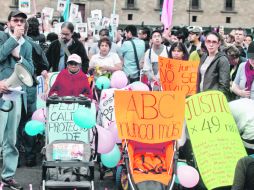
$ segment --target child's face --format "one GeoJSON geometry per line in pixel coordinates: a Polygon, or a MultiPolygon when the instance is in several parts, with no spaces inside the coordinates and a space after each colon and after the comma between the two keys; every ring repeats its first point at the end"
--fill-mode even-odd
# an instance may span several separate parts
{"type": "Polygon", "coordinates": [[[176,47],[175,47],[173,51],[172,52],[172,58],[175,59],[182,60],[183,58],[183,51],[176,47]]]}

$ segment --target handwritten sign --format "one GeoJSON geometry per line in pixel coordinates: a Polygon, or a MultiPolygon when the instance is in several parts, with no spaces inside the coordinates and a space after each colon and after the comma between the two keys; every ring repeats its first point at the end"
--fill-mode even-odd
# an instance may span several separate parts
{"type": "MultiPolygon", "coordinates": [[[[73,121],[73,115],[76,110],[80,107],[84,106],[85,105],[80,105],[77,103],[67,104],[63,103],[60,103],[56,104],[50,104],[49,106],[48,117],[47,134],[49,143],[50,143],[55,140],[78,140],[82,141],[86,143],[89,143],[89,134],[87,129],[84,129],[77,126],[73,121]]],[[[92,109],[95,109],[95,106],[91,106],[92,109]]]]}
{"type": "Polygon", "coordinates": [[[97,119],[97,124],[105,128],[109,128],[110,124],[115,121],[115,116],[114,99],[114,93],[115,89],[111,88],[109,89],[103,89],[101,93],[99,108],[97,119]]]}
{"type": "Polygon", "coordinates": [[[163,57],[159,57],[159,66],[160,80],[162,87],[163,91],[182,91],[187,95],[192,95],[196,93],[196,87],[197,75],[198,67],[199,63],[195,61],[176,60],[163,57]]]}
{"type": "Polygon", "coordinates": [[[130,139],[141,142],[148,143],[159,143],[176,139],[180,139],[182,132],[182,126],[184,118],[184,111],[185,97],[182,92],[155,92],[121,91],[115,91],[115,109],[116,121],[118,129],[118,136],[122,139],[130,139]]]}
{"type": "Polygon", "coordinates": [[[244,148],[236,125],[229,108],[226,98],[223,93],[216,91],[210,91],[201,93],[194,95],[187,99],[185,110],[185,117],[195,157],[204,183],[208,189],[213,189],[217,187],[232,185],[236,163],[242,157],[246,155],[246,152],[244,148]]]}
{"type": "Polygon", "coordinates": [[[37,76],[37,78],[36,78],[39,84],[37,86],[37,95],[43,94],[44,92],[44,77],[40,75],[41,76],[37,76]]]}

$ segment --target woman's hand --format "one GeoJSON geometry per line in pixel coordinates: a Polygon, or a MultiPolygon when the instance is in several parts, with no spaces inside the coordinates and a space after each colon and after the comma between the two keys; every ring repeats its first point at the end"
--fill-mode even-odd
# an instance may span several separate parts
{"type": "Polygon", "coordinates": [[[247,88],[245,88],[245,89],[240,91],[240,96],[246,98],[250,98],[251,92],[247,90],[247,88]]]}

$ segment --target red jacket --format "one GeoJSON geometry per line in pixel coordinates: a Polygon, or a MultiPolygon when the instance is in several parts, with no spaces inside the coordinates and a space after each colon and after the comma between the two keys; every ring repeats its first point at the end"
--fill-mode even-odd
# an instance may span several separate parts
{"type": "Polygon", "coordinates": [[[67,68],[63,70],[58,74],[58,75],[55,82],[51,88],[49,92],[49,96],[50,96],[55,93],[59,96],[78,96],[81,94],[82,94],[90,98],[92,98],[92,95],[91,90],[89,85],[87,76],[80,70],[78,73],[74,74],[69,73],[68,69],[67,68]]]}

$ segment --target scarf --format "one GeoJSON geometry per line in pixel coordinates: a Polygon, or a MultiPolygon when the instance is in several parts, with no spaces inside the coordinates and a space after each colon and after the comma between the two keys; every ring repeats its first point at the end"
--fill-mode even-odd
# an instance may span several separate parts
{"type": "Polygon", "coordinates": [[[254,79],[254,70],[251,70],[250,66],[251,67],[249,60],[246,62],[245,69],[246,81],[246,85],[244,86],[248,89],[246,90],[249,91],[251,90],[252,83],[254,79]]]}

